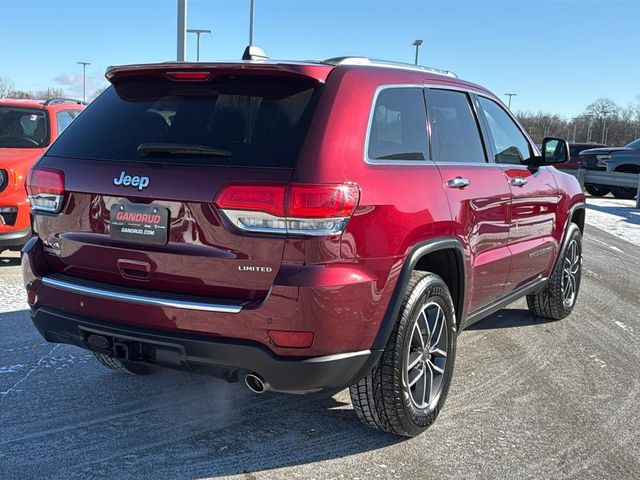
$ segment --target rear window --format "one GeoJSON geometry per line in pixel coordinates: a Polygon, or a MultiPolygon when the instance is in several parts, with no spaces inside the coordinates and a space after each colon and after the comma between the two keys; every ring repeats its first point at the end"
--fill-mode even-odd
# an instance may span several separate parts
{"type": "Polygon", "coordinates": [[[45,147],[49,142],[48,126],[46,113],[42,110],[17,107],[7,107],[0,107],[0,148],[32,148],[45,147]]]}
{"type": "Polygon", "coordinates": [[[223,75],[205,83],[183,83],[153,78],[122,81],[111,87],[90,105],[77,120],[72,123],[48,152],[52,156],[123,161],[163,162],[216,165],[289,168],[294,166],[306,134],[319,91],[316,82],[308,79],[292,79],[280,77],[248,75],[223,75]],[[139,145],[160,143],[199,146],[227,151],[229,156],[176,155],[168,156],[156,153],[141,156],[138,152],[139,145]]]}

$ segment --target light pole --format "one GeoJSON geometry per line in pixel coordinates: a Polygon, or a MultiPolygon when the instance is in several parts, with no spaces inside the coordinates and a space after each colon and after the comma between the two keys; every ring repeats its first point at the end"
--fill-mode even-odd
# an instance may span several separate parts
{"type": "Polygon", "coordinates": [[[591,136],[593,124],[593,120],[594,114],[587,114],[585,115],[588,119],[587,138],[586,142],[591,142],[591,136]]]}
{"type": "Polygon", "coordinates": [[[199,59],[200,47],[200,35],[204,33],[207,34],[211,34],[213,30],[207,29],[187,29],[186,31],[189,33],[195,33],[197,37],[197,60],[199,63],[200,57],[199,59]]]}
{"type": "Polygon", "coordinates": [[[91,64],[90,62],[86,62],[78,61],[77,64],[79,64],[83,66],[83,102],[86,102],[86,66],[91,64]]]}
{"type": "Polygon", "coordinates": [[[417,39],[416,39],[412,45],[415,46],[415,65],[418,65],[419,51],[419,47],[423,44],[423,40],[417,39]]]}
{"type": "Polygon", "coordinates": [[[249,45],[253,45],[253,38],[254,18],[254,0],[250,0],[250,15],[249,36],[249,45]]]}
{"type": "Polygon", "coordinates": [[[601,142],[602,144],[606,144],[606,136],[607,138],[606,131],[606,124],[607,118],[609,114],[609,110],[605,110],[604,112],[603,119],[603,123],[601,137],[601,142]]]}
{"type": "Polygon", "coordinates": [[[177,0],[177,55],[176,57],[177,61],[186,61],[186,36],[187,14],[187,0],[177,0]]]}
{"type": "Polygon", "coordinates": [[[571,140],[575,143],[576,142],[576,138],[577,124],[578,117],[574,117],[573,120],[573,140],[571,140]]]}
{"type": "Polygon", "coordinates": [[[508,107],[510,111],[511,109],[511,100],[513,96],[517,96],[517,94],[515,93],[506,93],[503,95],[508,96],[508,107]]]}

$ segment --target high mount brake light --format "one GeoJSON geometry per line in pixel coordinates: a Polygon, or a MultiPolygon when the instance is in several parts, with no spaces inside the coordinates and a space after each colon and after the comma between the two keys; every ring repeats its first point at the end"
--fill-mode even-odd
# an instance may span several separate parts
{"type": "Polygon", "coordinates": [[[184,72],[166,72],[165,75],[172,80],[183,81],[205,81],[209,79],[211,75],[209,72],[186,71],[184,72]]]}
{"type": "Polygon", "coordinates": [[[65,194],[64,179],[64,173],[58,170],[34,167],[30,170],[27,178],[26,187],[27,193],[33,210],[51,213],[58,213],[62,206],[65,194]]]}
{"type": "Polygon", "coordinates": [[[341,233],[358,204],[360,194],[357,185],[350,184],[336,185],[314,184],[232,184],[224,186],[217,196],[215,202],[230,222],[242,230],[254,232],[302,235],[329,235],[341,233]]]}

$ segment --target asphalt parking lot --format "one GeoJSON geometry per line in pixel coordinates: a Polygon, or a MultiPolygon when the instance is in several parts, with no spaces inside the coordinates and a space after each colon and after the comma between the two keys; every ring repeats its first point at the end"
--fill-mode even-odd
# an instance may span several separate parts
{"type": "Polygon", "coordinates": [[[572,316],[560,322],[542,323],[530,315],[523,300],[485,320],[460,335],[455,375],[447,404],[436,424],[425,434],[410,441],[378,433],[362,426],[353,413],[347,391],[322,393],[310,396],[254,395],[241,385],[230,385],[216,379],[167,371],[145,377],[123,376],[100,367],[88,353],[70,346],[45,344],[30,323],[20,279],[19,259],[14,255],[0,258],[0,478],[148,478],[159,479],[224,477],[243,478],[399,478],[530,479],[553,478],[600,479],[640,479],[640,279],[640,246],[588,225],[584,248],[584,276],[578,304],[572,316]]]}

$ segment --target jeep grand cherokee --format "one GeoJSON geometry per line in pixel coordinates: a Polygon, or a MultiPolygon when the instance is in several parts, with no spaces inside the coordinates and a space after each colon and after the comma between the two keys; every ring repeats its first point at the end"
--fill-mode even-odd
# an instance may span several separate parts
{"type": "Polygon", "coordinates": [[[156,365],[210,373],[234,382],[242,378],[252,391],[310,392],[326,387],[349,387],[355,412],[365,424],[394,434],[414,436],[430,426],[443,406],[452,377],[458,332],[524,295],[534,315],[560,320],[573,310],[580,284],[585,198],[576,180],[547,165],[569,159],[566,141],[545,138],[541,157],[528,135],[495,95],[448,72],[357,58],[337,58],[322,62],[163,63],[109,68],[106,75],[112,85],[77,119],[30,172],[28,187],[37,235],[24,249],[23,271],[33,322],[45,339],[91,350],[103,365],[123,372],[144,373],[156,365]]]}

